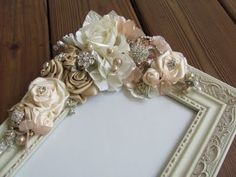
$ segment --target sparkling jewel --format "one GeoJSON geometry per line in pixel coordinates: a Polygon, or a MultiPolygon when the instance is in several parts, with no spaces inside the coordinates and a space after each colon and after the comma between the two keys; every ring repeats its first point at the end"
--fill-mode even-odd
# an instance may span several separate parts
{"type": "Polygon", "coordinates": [[[53,48],[55,51],[59,50],[60,47],[64,47],[65,46],[64,42],[60,41],[57,41],[57,44],[53,46],[53,48]]]}
{"type": "Polygon", "coordinates": [[[190,80],[189,80],[185,81],[185,82],[188,88],[189,87],[194,87],[195,86],[194,81],[190,80]]]}
{"type": "Polygon", "coordinates": [[[37,92],[40,96],[41,95],[46,92],[47,88],[44,86],[40,86],[37,88],[37,92]]]}
{"type": "Polygon", "coordinates": [[[71,115],[75,113],[75,108],[77,104],[77,102],[76,101],[72,99],[68,99],[66,103],[66,104],[69,109],[69,111],[68,115],[71,115]]]}
{"type": "Polygon", "coordinates": [[[186,80],[189,79],[194,79],[195,78],[195,74],[191,72],[185,74],[185,78],[186,80]]]}
{"type": "Polygon", "coordinates": [[[171,70],[175,69],[176,65],[176,63],[175,59],[172,58],[169,62],[168,60],[167,67],[170,71],[171,70]]]}
{"type": "Polygon", "coordinates": [[[64,61],[66,57],[66,54],[64,53],[60,53],[59,55],[55,56],[55,59],[58,59],[60,61],[64,61]]]}
{"type": "Polygon", "coordinates": [[[140,40],[136,42],[130,44],[130,54],[132,58],[137,64],[141,64],[142,62],[146,61],[149,56],[149,47],[147,47],[140,42],[140,40]]]}
{"type": "Polygon", "coordinates": [[[43,65],[43,69],[47,69],[49,66],[50,65],[49,62],[45,62],[43,65]]]}
{"type": "Polygon", "coordinates": [[[16,135],[15,131],[13,130],[7,130],[5,134],[5,136],[6,140],[10,141],[14,139],[16,135]]]}
{"type": "Polygon", "coordinates": [[[191,90],[192,88],[195,89],[199,90],[200,92],[201,88],[199,85],[199,83],[194,73],[190,72],[188,73],[186,73],[184,79],[185,86],[184,90],[187,91],[191,90]]]}
{"type": "Polygon", "coordinates": [[[21,124],[20,123],[24,117],[24,112],[21,110],[16,109],[11,113],[10,118],[10,119],[13,123],[17,124],[21,124]]]}
{"type": "Polygon", "coordinates": [[[86,69],[90,66],[94,64],[95,62],[95,56],[89,52],[85,51],[82,51],[82,53],[81,51],[77,57],[77,63],[78,67],[86,69]]]}
{"type": "Polygon", "coordinates": [[[1,140],[0,138],[0,155],[3,154],[4,150],[5,152],[6,150],[9,146],[7,142],[3,137],[1,140]]]}
{"type": "Polygon", "coordinates": [[[138,95],[143,96],[147,96],[148,94],[148,92],[149,86],[144,83],[145,82],[142,82],[138,83],[134,89],[134,92],[138,95]]]}

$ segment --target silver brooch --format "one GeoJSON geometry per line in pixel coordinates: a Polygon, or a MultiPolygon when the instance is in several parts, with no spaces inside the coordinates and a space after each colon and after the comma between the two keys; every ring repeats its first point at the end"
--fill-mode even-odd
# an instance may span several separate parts
{"type": "Polygon", "coordinates": [[[149,45],[150,41],[150,39],[148,38],[140,38],[135,41],[131,42],[130,43],[130,55],[134,61],[135,63],[140,64],[148,60],[148,58],[150,55],[150,49],[153,49],[153,46],[149,45]]]}
{"type": "Polygon", "coordinates": [[[12,121],[13,126],[18,126],[23,119],[24,117],[24,112],[21,110],[15,109],[12,113],[11,111],[10,117],[11,123],[12,121]]]}
{"type": "Polygon", "coordinates": [[[81,68],[87,69],[87,68],[95,63],[95,57],[91,52],[85,51],[83,51],[79,53],[77,57],[77,65],[80,69],[81,68]]]}

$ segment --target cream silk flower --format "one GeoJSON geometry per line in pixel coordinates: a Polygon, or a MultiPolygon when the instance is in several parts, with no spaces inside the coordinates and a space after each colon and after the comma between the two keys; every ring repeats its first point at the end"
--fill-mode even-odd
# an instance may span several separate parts
{"type": "Polygon", "coordinates": [[[113,11],[112,11],[108,14],[103,16],[103,17],[99,15],[95,12],[94,11],[90,11],[86,17],[86,18],[83,24],[83,27],[79,29],[80,30],[76,32],[76,39],[80,48],[83,49],[87,47],[89,45],[91,45],[94,50],[101,56],[106,58],[107,52],[107,51],[111,50],[115,50],[121,52],[125,52],[129,51],[129,46],[124,35],[119,33],[117,29],[117,22],[119,18],[119,16],[113,11]]]}
{"type": "Polygon", "coordinates": [[[159,85],[160,81],[160,76],[158,72],[159,71],[157,71],[153,68],[148,68],[148,69],[143,76],[143,78],[142,78],[144,83],[155,88],[156,87],[159,85]]]}
{"type": "Polygon", "coordinates": [[[34,131],[37,134],[44,134],[48,133],[53,126],[53,123],[55,119],[63,110],[65,106],[66,101],[69,96],[69,94],[66,88],[64,83],[58,79],[54,78],[43,78],[39,77],[32,81],[26,94],[20,102],[24,107],[25,116],[25,120],[20,123],[19,128],[21,131],[26,132],[30,130],[34,131]]]}
{"type": "Polygon", "coordinates": [[[184,57],[182,53],[172,51],[168,51],[158,57],[156,61],[153,63],[152,67],[156,69],[159,73],[161,77],[161,80],[167,83],[168,84],[174,84],[179,81],[179,80],[184,78],[185,74],[187,71],[187,61],[185,57],[184,57]]]}
{"type": "Polygon", "coordinates": [[[130,74],[135,67],[135,64],[128,54],[124,53],[118,53],[114,52],[114,53],[107,57],[107,60],[102,59],[97,53],[96,57],[97,63],[97,68],[88,69],[88,72],[92,78],[99,89],[101,91],[106,91],[104,90],[113,91],[117,91],[121,88],[123,84],[123,80],[130,74]]]}

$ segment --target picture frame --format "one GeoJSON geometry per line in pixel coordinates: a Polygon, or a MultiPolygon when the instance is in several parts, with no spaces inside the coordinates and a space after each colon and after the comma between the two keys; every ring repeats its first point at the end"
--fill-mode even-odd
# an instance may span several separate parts
{"type": "MultiPolygon", "coordinates": [[[[168,177],[173,176],[177,177],[188,176],[194,177],[201,176],[213,177],[216,176],[228,150],[234,138],[236,131],[236,89],[224,83],[193,67],[189,66],[191,72],[195,74],[200,86],[201,90],[191,90],[187,95],[179,95],[175,93],[171,93],[168,95],[171,99],[175,100],[195,111],[196,111],[196,115],[177,147],[171,155],[171,157],[160,174],[161,177],[168,177]]],[[[29,140],[27,149],[20,147],[11,148],[6,152],[0,156],[0,176],[14,176],[24,163],[50,135],[50,133],[45,136],[40,136],[38,135],[29,140]]],[[[60,122],[65,118],[69,111],[69,109],[65,109],[61,115],[56,119],[54,129],[55,129],[60,122]]],[[[8,119],[0,126],[0,136],[2,136],[4,131],[7,129],[8,119]]]]}

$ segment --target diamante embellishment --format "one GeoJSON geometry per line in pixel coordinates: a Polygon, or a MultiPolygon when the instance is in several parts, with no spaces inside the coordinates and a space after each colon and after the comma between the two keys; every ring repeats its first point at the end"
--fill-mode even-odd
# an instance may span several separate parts
{"type": "Polygon", "coordinates": [[[130,45],[130,54],[133,59],[136,63],[140,64],[146,60],[147,60],[147,59],[149,55],[149,48],[148,48],[143,45],[139,43],[141,42],[137,42],[130,45]]]}
{"type": "Polygon", "coordinates": [[[85,51],[82,51],[82,53],[81,51],[77,57],[77,63],[78,67],[83,67],[81,68],[87,69],[87,68],[95,63],[95,56],[89,52],[85,51]]]}
{"type": "Polygon", "coordinates": [[[149,86],[142,82],[138,83],[134,89],[134,91],[137,95],[147,97],[148,96],[148,92],[149,86]]]}
{"type": "Polygon", "coordinates": [[[10,119],[13,123],[20,124],[20,123],[22,120],[24,116],[24,112],[20,110],[16,109],[11,113],[10,119]]]}
{"type": "Polygon", "coordinates": [[[176,62],[175,59],[171,58],[171,60],[167,62],[167,67],[169,71],[174,70],[176,66],[176,62]]]}
{"type": "Polygon", "coordinates": [[[3,138],[1,139],[0,140],[0,155],[4,153],[8,147],[8,145],[7,141],[3,138]]]}
{"type": "Polygon", "coordinates": [[[47,88],[44,86],[40,86],[37,88],[37,92],[40,96],[41,95],[46,92],[47,88]]]}

